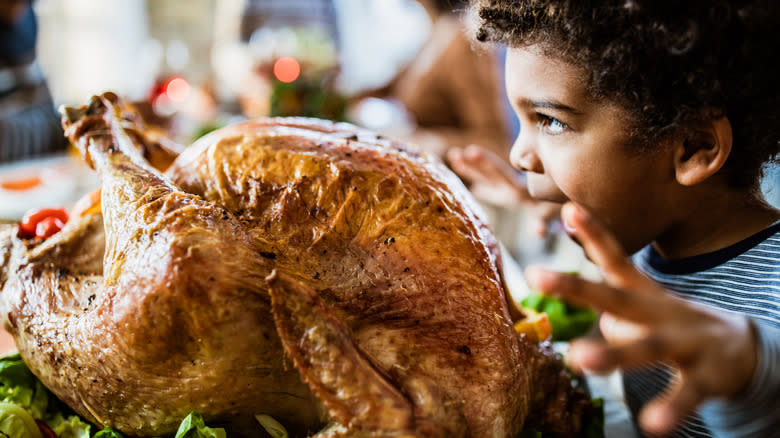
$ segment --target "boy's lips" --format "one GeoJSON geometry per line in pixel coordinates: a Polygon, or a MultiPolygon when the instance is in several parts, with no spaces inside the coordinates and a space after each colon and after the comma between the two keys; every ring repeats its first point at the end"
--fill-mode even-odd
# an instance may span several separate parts
{"type": "Polygon", "coordinates": [[[527,174],[527,185],[529,193],[533,198],[537,200],[563,204],[569,200],[567,196],[550,179],[543,176],[543,175],[527,174]]]}

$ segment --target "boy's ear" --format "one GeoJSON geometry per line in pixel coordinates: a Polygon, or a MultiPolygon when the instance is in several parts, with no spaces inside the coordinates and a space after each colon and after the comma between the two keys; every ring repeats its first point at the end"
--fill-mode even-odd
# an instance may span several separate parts
{"type": "Polygon", "coordinates": [[[720,170],[731,152],[733,139],[731,125],[727,117],[724,116],[710,121],[698,124],[681,138],[675,148],[674,161],[676,179],[681,185],[690,186],[697,184],[705,180],[720,170]]]}

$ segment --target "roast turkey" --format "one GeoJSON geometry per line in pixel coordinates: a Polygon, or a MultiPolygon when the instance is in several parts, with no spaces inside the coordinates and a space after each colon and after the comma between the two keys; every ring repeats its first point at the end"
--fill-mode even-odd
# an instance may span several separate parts
{"type": "Polygon", "coordinates": [[[347,124],[297,118],[248,121],[210,133],[182,152],[163,174],[150,164],[141,124],[129,106],[112,93],[93,98],[86,107],[64,111],[63,124],[67,135],[102,178],[102,201],[71,218],[63,230],[44,241],[24,237],[13,226],[0,230],[0,314],[27,365],[55,395],[95,425],[110,426],[131,437],[170,435],[189,412],[198,410],[210,424],[226,426],[229,436],[262,436],[254,414],[268,414],[289,428],[293,436],[438,437],[514,437],[525,427],[535,427],[549,436],[574,436],[590,404],[586,396],[575,388],[548,343],[532,342],[514,332],[496,242],[463,184],[437,160],[347,124]]]}

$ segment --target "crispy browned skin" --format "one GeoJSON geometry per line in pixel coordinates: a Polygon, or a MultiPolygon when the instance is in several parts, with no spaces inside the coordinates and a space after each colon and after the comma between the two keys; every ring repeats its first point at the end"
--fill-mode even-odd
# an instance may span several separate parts
{"type": "Polygon", "coordinates": [[[268,413],[300,435],[317,431],[328,418],[341,424],[323,436],[431,436],[512,437],[527,423],[567,436],[578,427],[584,399],[572,391],[558,361],[550,352],[515,336],[500,275],[495,241],[457,178],[437,162],[347,125],[300,119],[273,119],[244,123],[212,133],[185,151],[164,175],[150,167],[123,128],[122,103],[110,93],[63,118],[66,132],[102,177],[102,213],[88,213],[70,221],[64,230],[38,246],[19,239],[11,228],[0,232],[0,311],[28,365],[54,393],[87,418],[130,435],[149,436],[170,433],[190,410],[200,411],[211,423],[226,424],[235,435],[257,436],[253,414],[268,413]],[[551,396],[550,388],[565,388],[551,396]]]}

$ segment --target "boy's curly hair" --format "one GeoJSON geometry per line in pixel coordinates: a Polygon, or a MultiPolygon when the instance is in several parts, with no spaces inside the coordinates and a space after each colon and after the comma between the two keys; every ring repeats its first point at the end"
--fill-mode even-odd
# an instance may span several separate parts
{"type": "Polygon", "coordinates": [[[478,40],[502,43],[512,47],[535,45],[583,69],[589,76],[587,87],[593,97],[613,100],[625,107],[636,122],[631,133],[645,147],[689,122],[727,116],[732,125],[734,144],[725,168],[729,175],[731,186],[756,188],[764,163],[775,160],[780,152],[780,71],[773,57],[780,55],[780,14],[777,0],[743,0],[739,1],[691,0],[473,0],[471,7],[472,18],[476,19],[478,40]]]}

